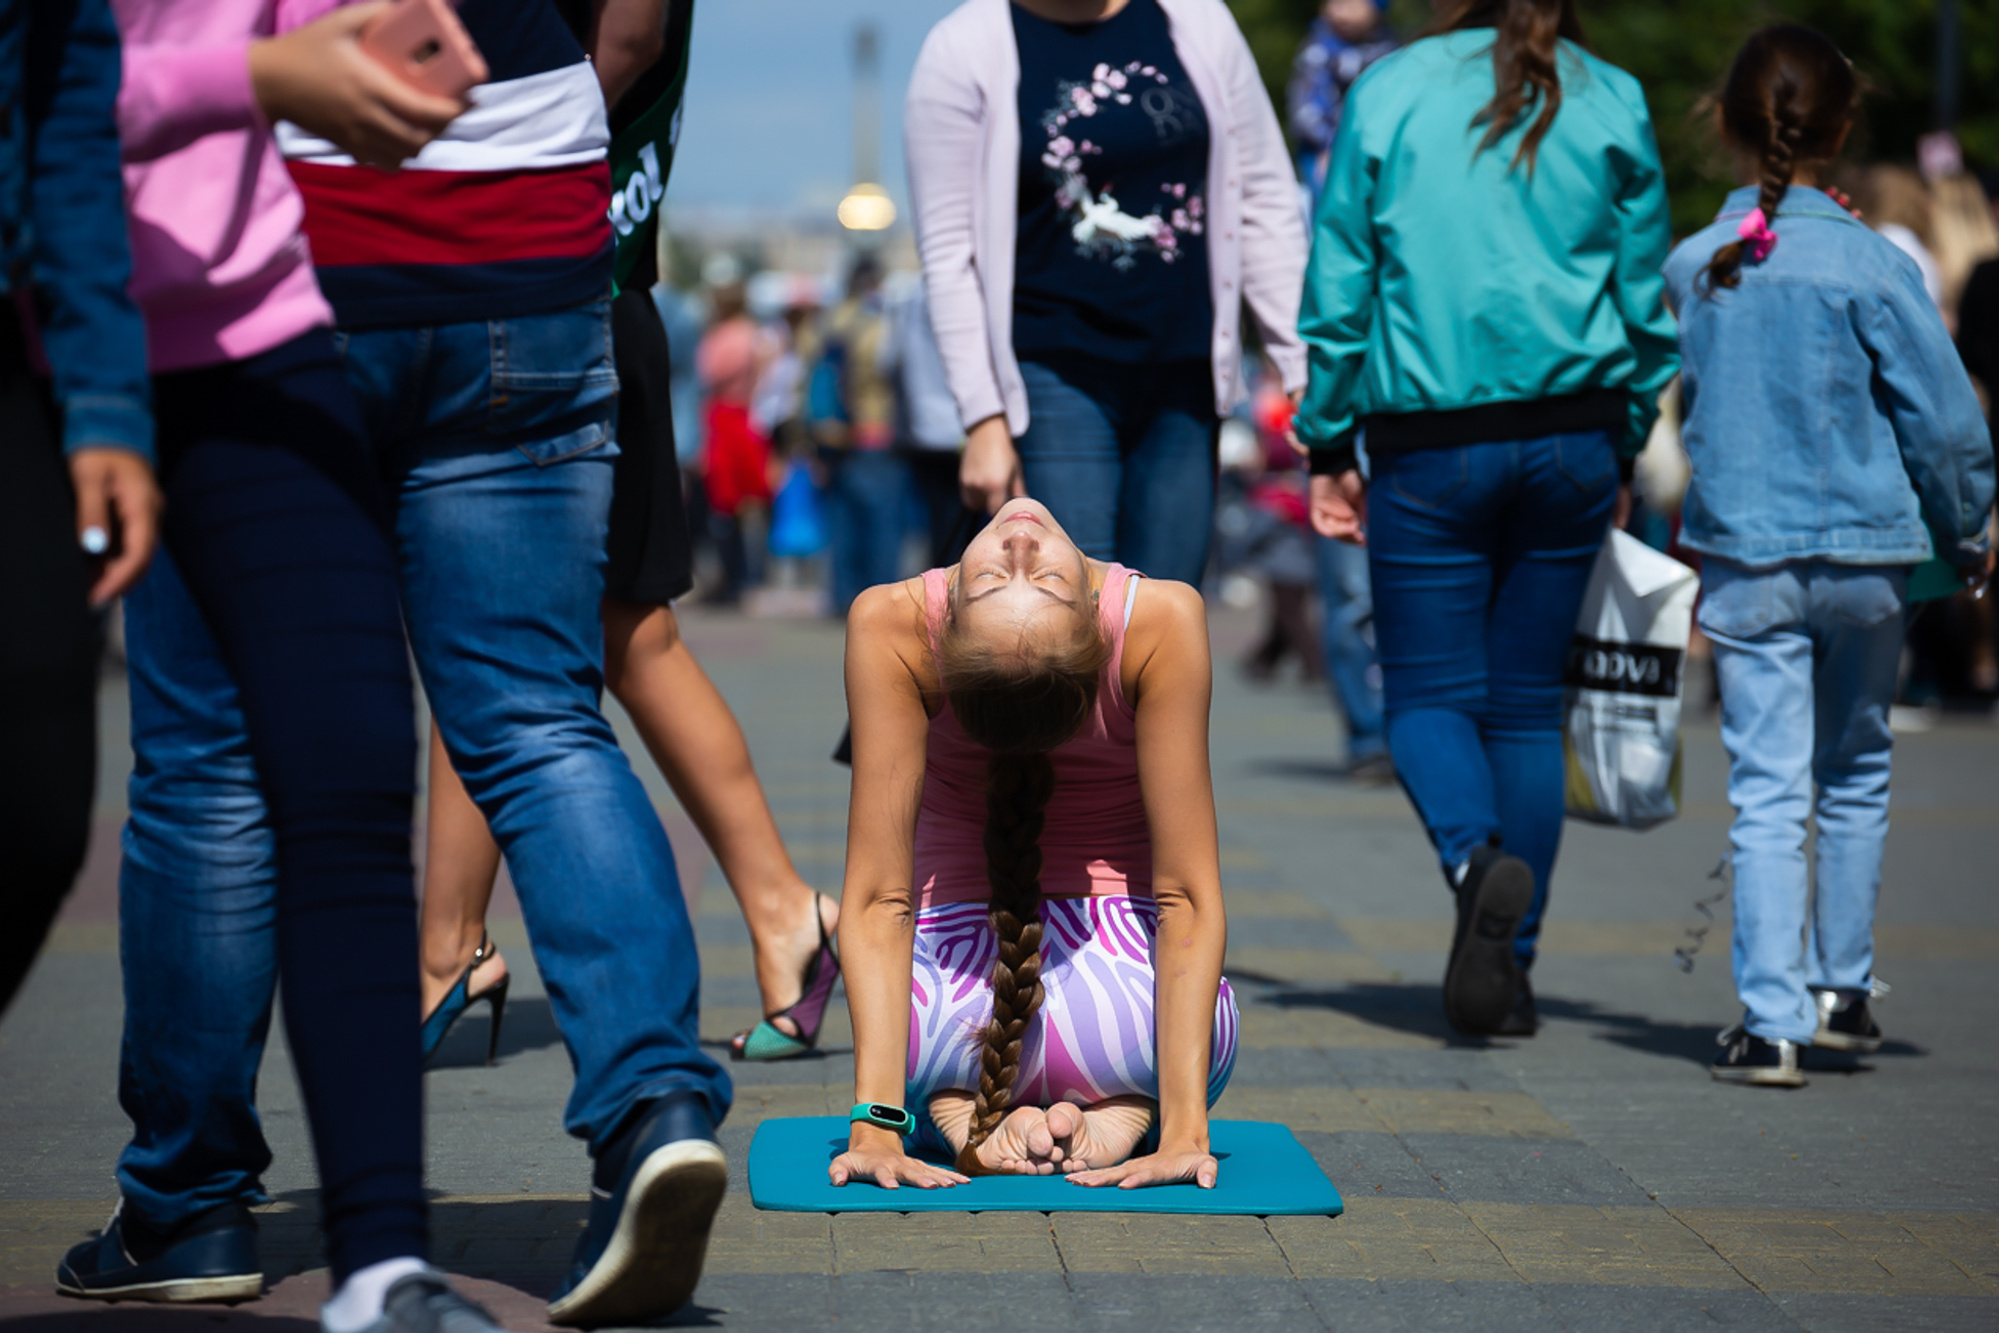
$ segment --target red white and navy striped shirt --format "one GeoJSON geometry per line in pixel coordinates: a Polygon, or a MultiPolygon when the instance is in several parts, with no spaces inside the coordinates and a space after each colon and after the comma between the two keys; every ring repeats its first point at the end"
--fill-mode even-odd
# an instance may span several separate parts
{"type": "Polygon", "coordinates": [[[490,81],[470,93],[471,107],[397,173],[359,165],[333,145],[288,124],[279,126],[279,143],[306,204],[304,226],[321,286],[343,328],[441,324],[540,313],[609,294],[613,267],[607,116],[598,80],[577,41],[549,0],[463,0],[459,15],[490,68],[490,81]]]}

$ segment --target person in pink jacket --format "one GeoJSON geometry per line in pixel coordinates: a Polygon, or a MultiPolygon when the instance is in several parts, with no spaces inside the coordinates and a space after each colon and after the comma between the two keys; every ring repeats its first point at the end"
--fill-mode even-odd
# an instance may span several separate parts
{"type": "Polygon", "coordinates": [[[284,982],[286,1026],[314,1142],[333,1296],[321,1313],[326,1333],[412,1333],[445,1325],[475,1333],[493,1324],[427,1265],[411,830],[416,731],[393,556],[373,464],[301,229],[302,205],[272,139],[275,120],[297,121],[389,169],[422,146],[464,108],[405,86],[361,49],[360,31],[388,5],[359,5],[280,37],[276,0],[112,0],[123,39],[125,76],[118,103],[135,297],[146,320],[164,504],[163,549],[125,604],[135,762],[119,890],[126,1021],[118,1091],[136,1132],[117,1164],[121,1203],[101,1235],[71,1249],[57,1271],[58,1289],[76,1297],[167,1302],[253,1299],[263,1288],[253,1214],[271,1155],[242,1090],[254,1087],[278,978],[284,982]]]}
{"type": "Polygon", "coordinates": [[[906,159],[932,320],[967,440],[959,474],[967,503],[989,513],[1011,495],[1029,494],[1046,503],[1088,556],[1199,585],[1214,508],[1214,447],[1218,420],[1243,398],[1240,311],[1247,304],[1287,393],[1303,387],[1304,357],[1295,330],[1306,251],[1296,183],[1279,127],[1245,40],[1222,0],[969,0],[930,31],[912,76],[905,112],[906,159]]]}

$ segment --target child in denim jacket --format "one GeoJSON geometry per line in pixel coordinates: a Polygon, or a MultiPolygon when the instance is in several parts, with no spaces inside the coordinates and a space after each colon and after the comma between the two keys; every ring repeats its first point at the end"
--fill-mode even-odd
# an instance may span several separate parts
{"type": "Polygon", "coordinates": [[[1939,544],[1969,578],[1990,570],[1986,530],[1993,494],[1992,446],[1972,388],[1914,264],[1815,186],[1846,141],[1860,92],[1852,67],[1826,38],[1807,28],[1781,25],[1752,35],[1730,72],[1720,103],[1722,132],[1755,185],[1733,192],[1715,223],[1678,246],[1664,270],[1680,326],[1691,484],[1685,507],[1685,544],[1705,555],[1701,626],[1713,641],[1722,694],[1722,735],[1729,752],[1736,904],[1733,964],[1746,1019],[1723,1033],[1714,1078],[1739,1083],[1800,1087],[1799,1047],[1870,1053],[1883,1039],[1867,1003],[1874,994],[1873,923],[1887,825],[1891,740],[1887,716],[1897,680],[1908,572],[1939,544]],[[1816,894],[1804,859],[1807,819],[1817,813],[1816,894]]]}

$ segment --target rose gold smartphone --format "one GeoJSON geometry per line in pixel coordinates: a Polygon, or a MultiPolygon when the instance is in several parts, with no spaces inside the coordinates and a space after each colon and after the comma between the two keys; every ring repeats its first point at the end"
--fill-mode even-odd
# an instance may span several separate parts
{"type": "Polygon", "coordinates": [[[362,30],[361,45],[370,55],[415,87],[449,98],[460,98],[489,77],[488,66],[447,0],[399,0],[393,8],[362,30]]]}

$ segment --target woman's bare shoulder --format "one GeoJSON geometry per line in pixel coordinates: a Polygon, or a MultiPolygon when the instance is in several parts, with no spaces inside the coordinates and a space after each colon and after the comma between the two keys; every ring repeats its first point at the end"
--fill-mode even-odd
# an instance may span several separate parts
{"type": "Polygon", "coordinates": [[[1199,590],[1184,582],[1140,577],[1127,633],[1129,643],[1131,635],[1145,634],[1175,637],[1197,631],[1205,641],[1206,627],[1205,602],[1199,590]]]}
{"type": "Polygon", "coordinates": [[[1183,582],[1145,578],[1139,580],[1125,639],[1122,674],[1128,689],[1137,686],[1146,668],[1153,663],[1178,662],[1193,657],[1205,662],[1208,656],[1208,637],[1205,602],[1197,589],[1183,582]]]}
{"type": "Polygon", "coordinates": [[[896,583],[880,585],[864,590],[854,601],[847,615],[848,659],[850,666],[858,661],[879,664],[898,662],[927,692],[934,674],[925,603],[924,581],[921,576],[896,583]]]}

